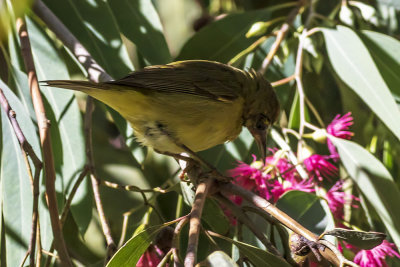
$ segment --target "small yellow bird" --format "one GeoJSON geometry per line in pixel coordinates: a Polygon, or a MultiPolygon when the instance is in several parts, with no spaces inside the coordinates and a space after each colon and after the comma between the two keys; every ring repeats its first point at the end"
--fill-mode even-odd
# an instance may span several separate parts
{"type": "Polygon", "coordinates": [[[240,134],[243,126],[247,127],[255,139],[264,158],[266,153],[266,133],[269,126],[276,121],[279,114],[279,104],[276,94],[268,81],[260,74],[252,70],[247,72],[221,63],[201,60],[189,60],[176,62],[164,65],[151,66],[134,72],[119,80],[101,83],[96,83],[85,81],[56,80],[43,82],[49,86],[70,89],[84,92],[108,105],[120,113],[131,125],[139,142],[146,146],[150,146],[160,153],[171,154],[178,154],[182,152],[197,152],[234,139],[240,134]]]}

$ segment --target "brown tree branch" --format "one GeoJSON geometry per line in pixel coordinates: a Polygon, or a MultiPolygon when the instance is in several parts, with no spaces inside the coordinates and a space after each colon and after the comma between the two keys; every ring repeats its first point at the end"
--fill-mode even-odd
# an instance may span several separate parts
{"type": "Polygon", "coordinates": [[[173,255],[174,261],[174,265],[175,267],[179,267],[182,266],[181,260],[179,255],[180,245],[179,246],[180,240],[180,233],[182,229],[186,224],[189,220],[189,216],[187,216],[185,217],[179,221],[174,230],[174,233],[172,241],[172,248],[171,248],[173,255]]]}
{"type": "Polygon", "coordinates": [[[72,266],[72,263],[68,253],[62,233],[59,219],[55,185],[55,171],[53,155],[50,132],[50,124],[46,116],[44,105],[38,83],[33,59],[29,37],[24,19],[22,18],[17,18],[16,22],[16,26],[20,40],[21,46],[21,51],[22,55],[28,75],[28,80],[30,88],[30,91],[38,123],[40,142],[42,147],[44,164],[44,172],[46,179],[46,188],[47,202],[49,209],[52,229],[56,248],[59,254],[61,265],[66,266],[72,266]]]}
{"type": "Polygon", "coordinates": [[[196,262],[197,256],[197,248],[200,231],[201,223],[201,216],[205,201],[211,186],[214,184],[213,178],[209,177],[203,182],[200,182],[197,187],[194,201],[192,205],[192,209],[190,215],[190,224],[188,245],[184,262],[185,267],[189,267],[193,266],[196,262]]]}

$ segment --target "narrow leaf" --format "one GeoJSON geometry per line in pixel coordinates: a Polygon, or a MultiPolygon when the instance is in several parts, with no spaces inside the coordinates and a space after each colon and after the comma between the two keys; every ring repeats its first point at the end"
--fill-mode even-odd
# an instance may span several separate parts
{"type": "MultiPolygon", "coordinates": [[[[0,170],[0,180],[2,184],[2,199],[5,236],[5,244],[7,263],[8,266],[19,266],[26,253],[28,247],[31,230],[32,214],[32,194],[30,180],[20,145],[17,139],[12,126],[8,119],[7,114],[1,109],[1,125],[2,144],[0,170]]],[[[16,112],[19,124],[25,136],[39,157],[40,157],[40,152],[38,144],[38,138],[34,127],[23,105],[10,89],[0,80],[0,86],[9,102],[12,109],[16,112]]]]}
{"type": "Polygon", "coordinates": [[[159,17],[153,5],[151,0],[113,0],[108,2],[113,12],[119,27],[124,35],[137,46],[139,53],[143,55],[144,59],[152,65],[159,64],[165,64],[170,62],[171,58],[166,41],[163,34],[163,28],[159,17]]]}
{"type": "Polygon", "coordinates": [[[313,194],[305,192],[293,190],[294,191],[289,191],[282,195],[276,204],[277,207],[286,213],[305,227],[315,233],[321,234],[323,232],[331,225],[333,224],[333,220],[331,215],[327,213],[321,203],[319,197],[313,194]]]}
{"type": "Polygon", "coordinates": [[[361,249],[369,250],[381,244],[386,237],[386,234],[378,232],[367,232],[348,229],[340,228],[335,228],[335,229],[325,232],[324,235],[329,235],[334,236],[351,244],[361,249]]]}
{"type": "Polygon", "coordinates": [[[255,11],[251,11],[238,14],[231,14],[206,26],[197,33],[185,44],[177,58],[178,60],[189,59],[196,59],[213,60],[221,62],[227,62],[236,55],[256,41],[257,37],[247,38],[245,36],[247,32],[256,21],[267,21],[280,16],[286,13],[288,9],[287,8],[293,7],[296,3],[290,2],[288,3],[274,6],[264,9],[255,11]]]}
{"type": "Polygon", "coordinates": [[[109,262],[108,261],[107,267],[132,266],[136,266],[137,261],[140,259],[141,255],[145,252],[152,241],[161,230],[166,227],[172,224],[176,223],[176,221],[172,221],[170,222],[148,228],[135,235],[130,239],[117,251],[109,262]]]}
{"type": "Polygon", "coordinates": [[[231,239],[225,236],[212,234],[214,236],[222,239],[238,247],[239,251],[245,255],[254,266],[258,267],[258,266],[262,267],[289,266],[291,265],[281,258],[280,258],[273,254],[261,249],[245,243],[231,239]]]}
{"type": "Polygon", "coordinates": [[[379,71],[392,93],[399,97],[400,97],[400,77],[397,70],[400,70],[400,42],[397,40],[387,35],[381,33],[370,31],[363,31],[361,37],[363,41],[367,47],[379,71]]]}
{"type": "Polygon", "coordinates": [[[394,241],[399,248],[400,246],[400,210],[397,205],[400,201],[400,192],[391,175],[381,162],[361,146],[353,142],[329,136],[330,140],[334,143],[337,148],[341,159],[348,173],[364,196],[368,200],[384,223],[394,241]]]}
{"type": "Polygon", "coordinates": [[[113,77],[120,77],[125,75],[133,69],[126,48],[121,40],[120,33],[113,14],[110,9],[109,4],[105,1],[85,1],[79,0],[57,1],[45,0],[44,2],[78,39],[102,67],[113,77]]]}
{"type": "Polygon", "coordinates": [[[329,57],[334,69],[341,79],[360,96],[363,100],[371,109],[394,134],[400,140],[400,113],[390,92],[366,47],[354,31],[344,26],[337,26],[337,29],[322,29],[325,39],[329,57]]]}

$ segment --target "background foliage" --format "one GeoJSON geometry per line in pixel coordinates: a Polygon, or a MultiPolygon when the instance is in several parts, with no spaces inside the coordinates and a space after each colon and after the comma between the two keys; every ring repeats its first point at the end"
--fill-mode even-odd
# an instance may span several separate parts
{"type": "MultiPolygon", "coordinates": [[[[315,106],[316,112],[307,104],[305,108],[305,120],[323,128],[337,115],[352,112],[354,120],[352,141],[333,139],[341,158],[340,178],[353,177],[352,193],[361,199],[360,208],[346,210],[347,223],[361,229],[385,232],[396,246],[400,248],[400,193],[398,187],[400,183],[400,114],[399,110],[400,88],[400,45],[399,2],[395,0],[357,1],[335,1],[307,1],[294,18],[265,75],[272,82],[291,76],[295,72],[297,49],[301,39],[304,47],[302,81],[306,98],[315,106]],[[303,29],[317,29],[315,33],[306,37],[302,36],[303,29]],[[319,124],[318,115],[324,124],[319,124]]],[[[227,0],[193,1],[177,0],[80,0],[58,1],[44,0],[46,4],[88,50],[98,63],[114,78],[122,77],[131,71],[145,66],[187,59],[203,59],[229,63],[243,69],[253,68],[258,70],[276,40],[275,35],[297,4],[289,1],[227,0]],[[266,21],[254,32],[253,24],[266,21]]],[[[144,202],[141,193],[101,186],[101,196],[113,237],[120,246],[141,230],[168,222],[188,213],[194,193],[190,185],[180,182],[178,165],[171,159],[137,145],[125,120],[102,103],[97,102],[93,117],[93,143],[96,169],[101,179],[123,185],[134,185],[140,188],[168,188],[168,193],[153,192],[145,193],[149,203],[144,202]]],[[[37,123],[29,93],[28,79],[20,52],[20,46],[14,23],[16,17],[25,12],[38,79],[83,79],[88,73],[30,8],[31,2],[0,0],[0,86],[16,114],[24,134],[36,153],[41,158],[37,123]]],[[[3,110],[1,117],[0,214],[0,235],[1,266],[19,266],[27,252],[31,228],[32,198],[28,175],[18,142],[3,110]]],[[[57,178],[56,186],[60,213],[86,162],[83,123],[85,96],[71,92],[42,87],[42,92],[51,126],[52,141],[57,178]]],[[[63,230],[69,251],[78,266],[101,266],[104,262],[106,247],[95,205],[89,179],[84,179],[73,199],[63,230]]],[[[237,225],[233,226],[215,200],[207,200],[203,220],[206,227],[229,238],[225,240],[216,239],[219,247],[236,261],[240,254],[255,258],[253,264],[260,266],[271,260],[251,231],[244,228],[240,236],[237,225]]],[[[293,191],[283,196],[276,204],[318,235],[334,224],[331,213],[322,200],[314,195],[293,191]]],[[[223,172],[236,166],[238,161],[250,163],[257,152],[250,134],[245,130],[236,141],[201,152],[202,156],[223,172]]],[[[281,134],[283,129],[299,130],[301,119],[296,81],[275,87],[282,106],[281,118],[276,128],[281,134]]],[[[41,175],[39,213],[42,248],[49,252],[53,237],[44,193],[46,189],[41,175]]],[[[153,227],[130,243],[133,264],[147,248],[161,228],[153,227]]],[[[230,262],[223,254],[211,254],[215,249],[204,234],[200,236],[199,260],[209,259],[210,265],[215,258],[230,262]]],[[[253,218],[277,244],[280,250],[283,246],[281,240],[268,223],[254,214],[253,218]]],[[[317,154],[328,154],[327,147],[311,140],[306,142],[317,154]]],[[[297,141],[291,135],[285,139],[293,151],[297,152],[297,141]]],[[[275,138],[269,138],[269,147],[280,147],[275,138]]],[[[183,252],[187,242],[187,235],[182,233],[181,242],[183,252]]],[[[392,259],[390,265],[400,266],[399,260],[392,259]]],[[[43,262],[49,257],[43,254],[43,262]]]]}

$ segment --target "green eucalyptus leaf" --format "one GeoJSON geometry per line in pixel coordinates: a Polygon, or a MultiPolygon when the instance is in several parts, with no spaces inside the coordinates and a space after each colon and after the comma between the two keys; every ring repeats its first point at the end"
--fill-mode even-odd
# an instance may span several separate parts
{"type": "Polygon", "coordinates": [[[361,249],[369,250],[381,244],[386,237],[386,234],[378,232],[367,232],[355,230],[340,228],[335,228],[335,229],[325,232],[324,235],[329,235],[334,236],[351,244],[361,249]]]}
{"type": "Polygon", "coordinates": [[[370,54],[356,33],[349,28],[342,26],[337,26],[337,29],[322,29],[325,39],[329,57],[334,69],[338,75],[354,92],[358,94],[371,109],[394,134],[400,141],[400,112],[384,80],[380,74],[370,54]]]}
{"type": "Polygon", "coordinates": [[[221,234],[225,234],[229,232],[230,225],[228,219],[225,215],[220,206],[217,202],[212,199],[207,198],[209,199],[206,199],[202,215],[202,220],[204,220],[210,227],[213,231],[218,233],[221,234]]]}
{"type": "Polygon", "coordinates": [[[292,218],[311,231],[315,233],[320,234],[324,232],[327,228],[333,225],[333,218],[326,210],[322,204],[320,198],[314,194],[308,193],[306,192],[293,190],[287,192],[280,197],[276,204],[277,208],[278,208],[286,213],[292,218]]]}
{"type": "MultiPolygon", "coordinates": [[[[31,230],[33,200],[30,179],[19,141],[17,139],[14,130],[3,109],[1,109],[1,132],[2,140],[0,170],[1,193],[1,204],[2,204],[5,234],[5,242],[4,247],[6,252],[7,266],[19,266],[28,249],[31,230]]],[[[13,110],[15,111],[19,125],[27,140],[32,146],[37,156],[41,159],[41,155],[38,138],[35,128],[29,116],[21,102],[1,79],[0,82],[0,87],[13,110]]],[[[35,168],[31,165],[33,175],[35,168]]]]}
{"type": "Polygon", "coordinates": [[[152,65],[159,64],[165,64],[170,62],[171,58],[166,41],[163,34],[163,28],[159,17],[153,5],[151,0],[112,0],[108,2],[114,14],[115,18],[122,33],[131,41],[136,45],[138,50],[145,60],[152,65]]]}
{"type": "Polygon", "coordinates": [[[400,202],[400,191],[393,179],[391,175],[381,162],[361,146],[353,142],[346,140],[337,138],[330,136],[329,138],[337,148],[341,159],[349,175],[367,200],[375,210],[385,225],[396,245],[400,248],[400,210],[396,204],[400,202]]]}
{"type": "Polygon", "coordinates": [[[284,260],[284,259],[277,256],[271,253],[251,245],[238,241],[229,238],[221,235],[215,235],[215,236],[224,240],[236,246],[243,255],[247,257],[252,264],[257,267],[272,267],[281,266],[283,267],[291,265],[284,260]]]}
{"type": "Polygon", "coordinates": [[[161,225],[153,226],[146,229],[135,235],[124,244],[114,255],[108,263],[106,267],[134,266],[136,266],[136,263],[147,249],[150,244],[161,230],[170,225],[176,223],[176,220],[171,222],[165,223],[161,225]]]}
{"type": "Polygon", "coordinates": [[[121,39],[119,30],[114,16],[107,1],[74,0],[64,1],[59,1],[45,0],[44,2],[83,45],[100,65],[113,77],[121,77],[131,71],[133,67],[128,55],[126,48],[121,39]]]}
{"type": "Polygon", "coordinates": [[[230,14],[225,17],[210,24],[203,28],[197,33],[185,44],[177,58],[178,60],[191,59],[197,59],[212,60],[222,62],[227,62],[232,58],[257,40],[255,37],[250,38],[246,38],[246,34],[253,24],[259,21],[267,21],[280,16],[288,10],[287,8],[293,7],[293,2],[274,6],[265,9],[235,14],[230,14]]]}
{"type": "Polygon", "coordinates": [[[387,35],[381,33],[370,31],[362,31],[362,34],[360,36],[371,54],[376,65],[379,71],[392,93],[399,97],[400,97],[400,75],[398,75],[398,71],[396,71],[400,69],[400,41],[397,40],[387,35]]]}

